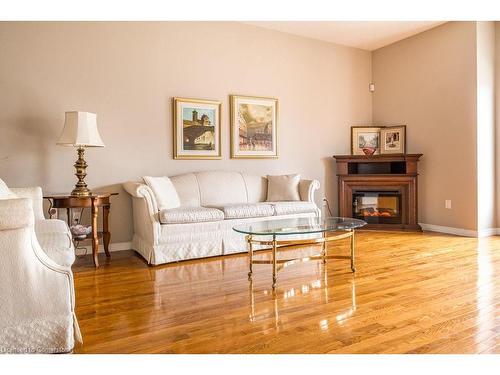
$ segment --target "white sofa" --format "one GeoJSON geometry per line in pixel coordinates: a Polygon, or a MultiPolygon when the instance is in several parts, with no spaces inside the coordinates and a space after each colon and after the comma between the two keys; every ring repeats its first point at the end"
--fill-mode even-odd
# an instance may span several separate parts
{"type": "Polygon", "coordinates": [[[74,250],[67,224],[60,220],[45,220],[42,209],[42,192],[40,188],[23,188],[21,189],[10,189],[18,198],[0,199],[0,251],[3,255],[0,259],[0,353],[59,353],[72,351],[75,339],[82,341],[74,311],[75,303],[73,279],[71,268],[74,258],[74,250]]]}
{"type": "Polygon", "coordinates": [[[154,265],[190,259],[237,253],[246,251],[244,236],[232,230],[234,225],[248,221],[304,217],[320,217],[320,211],[314,202],[314,193],[319,187],[318,180],[301,180],[299,184],[300,201],[280,202],[266,202],[267,192],[267,178],[236,172],[214,171],[206,171],[170,177],[180,199],[181,207],[160,211],[153,192],[146,184],[139,182],[126,182],[123,187],[132,196],[134,228],[133,248],[145,258],[149,264],[154,265]]]}

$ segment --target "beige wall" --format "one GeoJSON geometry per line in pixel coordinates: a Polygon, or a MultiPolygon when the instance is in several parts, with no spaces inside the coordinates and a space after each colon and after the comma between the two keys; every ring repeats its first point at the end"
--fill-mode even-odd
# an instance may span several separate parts
{"type": "MultiPolygon", "coordinates": [[[[495,122],[496,126],[495,131],[495,135],[496,145],[500,145],[500,75],[500,22],[496,21],[495,24],[495,106],[496,110],[495,117],[495,122]]],[[[498,228],[500,225],[500,215],[497,213],[500,212],[500,162],[496,161],[495,165],[496,171],[495,187],[496,203],[496,222],[498,228]]],[[[495,161],[500,156],[500,152],[495,149],[495,161]]]]}
{"type": "MultiPolygon", "coordinates": [[[[258,174],[298,172],[307,178],[318,178],[322,185],[317,204],[325,193],[336,206],[336,191],[332,155],[349,152],[350,125],[371,123],[371,96],[367,89],[371,76],[371,56],[369,52],[330,44],[237,23],[15,23],[1,22],[0,27],[0,177],[12,186],[40,185],[48,192],[68,192],[74,184],[73,165],[76,150],[55,145],[63,125],[64,111],[83,110],[97,113],[100,132],[107,148],[87,150],[88,182],[91,188],[104,188],[122,193],[114,202],[111,222],[112,242],[130,241],[132,233],[130,198],[118,186],[122,181],[139,179],[143,175],[172,175],[191,171],[215,169],[245,171],[258,174]],[[228,97],[230,93],[278,97],[280,106],[279,160],[229,160],[228,97]],[[172,161],[172,139],[171,100],[175,96],[222,100],[223,159],[219,161],[172,161]]],[[[433,128],[426,120],[423,125],[409,121],[410,151],[429,152],[428,158],[433,161],[439,154],[432,155],[412,127],[433,128]]],[[[464,128],[470,113],[459,113],[447,120],[464,128]]],[[[466,49],[457,47],[456,56],[465,64],[467,60],[466,49]]],[[[453,33],[468,37],[468,27],[454,26],[453,33]]],[[[430,170],[428,179],[436,176],[435,168],[425,165],[424,175],[430,170]]],[[[463,79],[459,70],[454,87],[462,87],[463,79]]],[[[386,106],[379,100],[381,110],[376,114],[381,118],[386,106]]],[[[467,181],[468,177],[459,178],[460,171],[455,171],[457,182],[467,181]]],[[[396,115],[387,121],[407,122],[396,115]]],[[[459,144],[467,149],[472,138],[459,144]]],[[[450,97],[450,105],[460,105],[455,99],[450,97]]],[[[459,153],[456,142],[451,142],[455,153],[459,153]]],[[[378,59],[384,59],[385,52],[377,52],[378,59]]],[[[376,89],[384,90],[381,79],[376,89]]],[[[384,77],[379,64],[378,77],[384,77]]],[[[453,196],[456,206],[460,207],[459,200],[453,196]]]]}
{"type": "Polygon", "coordinates": [[[380,49],[373,52],[373,78],[376,88],[373,98],[373,123],[382,125],[407,124],[408,153],[424,153],[420,163],[419,192],[419,221],[423,223],[472,230],[477,230],[476,128],[476,22],[451,22],[380,49]],[[452,199],[452,209],[445,209],[445,199],[452,199]]]}

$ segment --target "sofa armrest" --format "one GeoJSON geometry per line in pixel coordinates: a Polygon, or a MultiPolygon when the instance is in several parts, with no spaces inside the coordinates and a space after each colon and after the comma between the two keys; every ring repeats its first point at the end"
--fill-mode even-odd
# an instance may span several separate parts
{"type": "Polygon", "coordinates": [[[28,227],[33,225],[33,221],[34,219],[31,199],[27,198],[15,198],[13,199],[4,199],[0,200],[0,231],[18,229],[28,227]]]}
{"type": "Polygon", "coordinates": [[[154,244],[158,244],[161,233],[161,227],[159,219],[159,210],[156,200],[152,191],[147,185],[136,182],[127,182],[123,184],[124,189],[132,196],[134,231],[134,237],[137,235],[143,240],[147,241],[154,244]]]}
{"type": "Polygon", "coordinates": [[[146,200],[151,215],[155,215],[159,211],[157,203],[153,193],[151,189],[147,185],[137,182],[127,182],[123,184],[124,189],[133,197],[138,198],[142,198],[146,200]]]}
{"type": "Polygon", "coordinates": [[[299,194],[302,201],[314,202],[314,192],[319,189],[320,185],[320,184],[318,180],[300,180],[299,185],[299,194]]]}
{"type": "Polygon", "coordinates": [[[45,218],[43,212],[43,195],[41,187],[26,187],[22,188],[10,188],[10,190],[20,198],[28,198],[32,200],[32,204],[34,215],[36,220],[41,220],[45,218]]]}

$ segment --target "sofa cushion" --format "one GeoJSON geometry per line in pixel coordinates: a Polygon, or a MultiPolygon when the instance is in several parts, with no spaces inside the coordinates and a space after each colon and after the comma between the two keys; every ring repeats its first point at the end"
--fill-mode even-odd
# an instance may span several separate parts
{"type": "Polygon", "coordinates": [[[259,217],[272,216],[276,213],[273,204],[263,203],[251,203],[247,204],[243,203],[241,204],[232,204],[224,206],[218,208],[223,211],[225,219],[231,219],[248,218],[259,217]]]}
{"type": "Polygon", "coordinates": [[[269,175],[267,177],[268,181],[267,202],[282,201],[300,201],[299,187],[300,179],[300,175],[296,174],[292,174],[290,175],[273,176],[269,175]]]}
{"type": "Polygon", "coordinates": [[[154,177],[146,176],[142,178],[144,181],[150,188],[152,190],[156,200],[159,210],[176,208],[180,206],[180,200],[176,190],[174,186],[169,178],[165,176],[161,177],[154,177]]]}
{"type": "Polygon", "coordinates": [[[36,234],[49,233],[70,233],[69,229],[65,221],[57,219],[44,219],[40,220],[35,220],[35,230],[36,234]]]}
{"type": "Polygon", "coordinates": [[[287,202],[273,202],[274,207],[275,209],[276,215],[286,215],[302,213],[317,212],[317,207],[314,202],[294,201],[289,201],[287,202]]]}
{"type": "Polygon", "coordinates": [[[250,174],[242,173],[243,178],[246,186],[248,199],[248,203],[252,203],[265,202],[267,197],[267,191],[268,183],[267,178],[259,175],[254,175],[250,174]]]}
{"type": "Polygon", "coordinates": [[[17,198],[17,195],[12,192],[1,178],[0,180],[0,199],[10,199],[17,198]]]}
{"type": "Polygon", "coordinates": [[[27,187],[23,188],[10,188],[10,191],[18,197],[21,198],[28,198],[32,201],[32,205],[35,219],[37,220],[41,220],[45,219],[44,215],[43,200],[43,195],[41,187],[27,187]]]}
{"type": "Polygon", "coordinates": [[[46,220],[35,220],[35,233],[39,244],[43,251],[56,263],[62,266],[70,267],[75,262],[75,254],[70,231],[65,222],[61,220],[54,219],[46,220]]]}
{"type": "Polygon", "coordinates": [[[238,203],[248,203],[247,188],[245,182],[241,173],[236,172],[214,171],[209,171],[205,172],[199,172],[195,174],[197,179],[200,193],[200,198],[201,206],[210,207],[214,207],[238,203]]]}
{"type": "Polygon", "coordinates": [[[170,177],[180,199],[181,205],[183,207],[197,207],[201,206],[200,197],[200,192],[197,179],[195,173],[189,173],[170,177]]]}
{"type": "Polygon", "coordinates": [[[224,220],[224,213],[220,210],[215,208],[199,207],[178,207],[180,208],[169,209],[165,209],[160,211],[159,216],[160,223],[165,224],[178,224],[191,223],[204,222],[219,221],[224,220]]]}

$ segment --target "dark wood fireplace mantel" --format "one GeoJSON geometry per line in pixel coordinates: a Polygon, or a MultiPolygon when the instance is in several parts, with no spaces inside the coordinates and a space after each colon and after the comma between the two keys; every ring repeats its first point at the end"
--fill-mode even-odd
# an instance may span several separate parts
{"type": "Polygon", "coordinates": [[[418,174],[417,163],[422,154],[395,154],[391,155],[335,155],[337,167],[339,216],[360,218],[369,222],[365,229],[377,229],[421,231],[421,227],[418,224],[418,174]]]}

